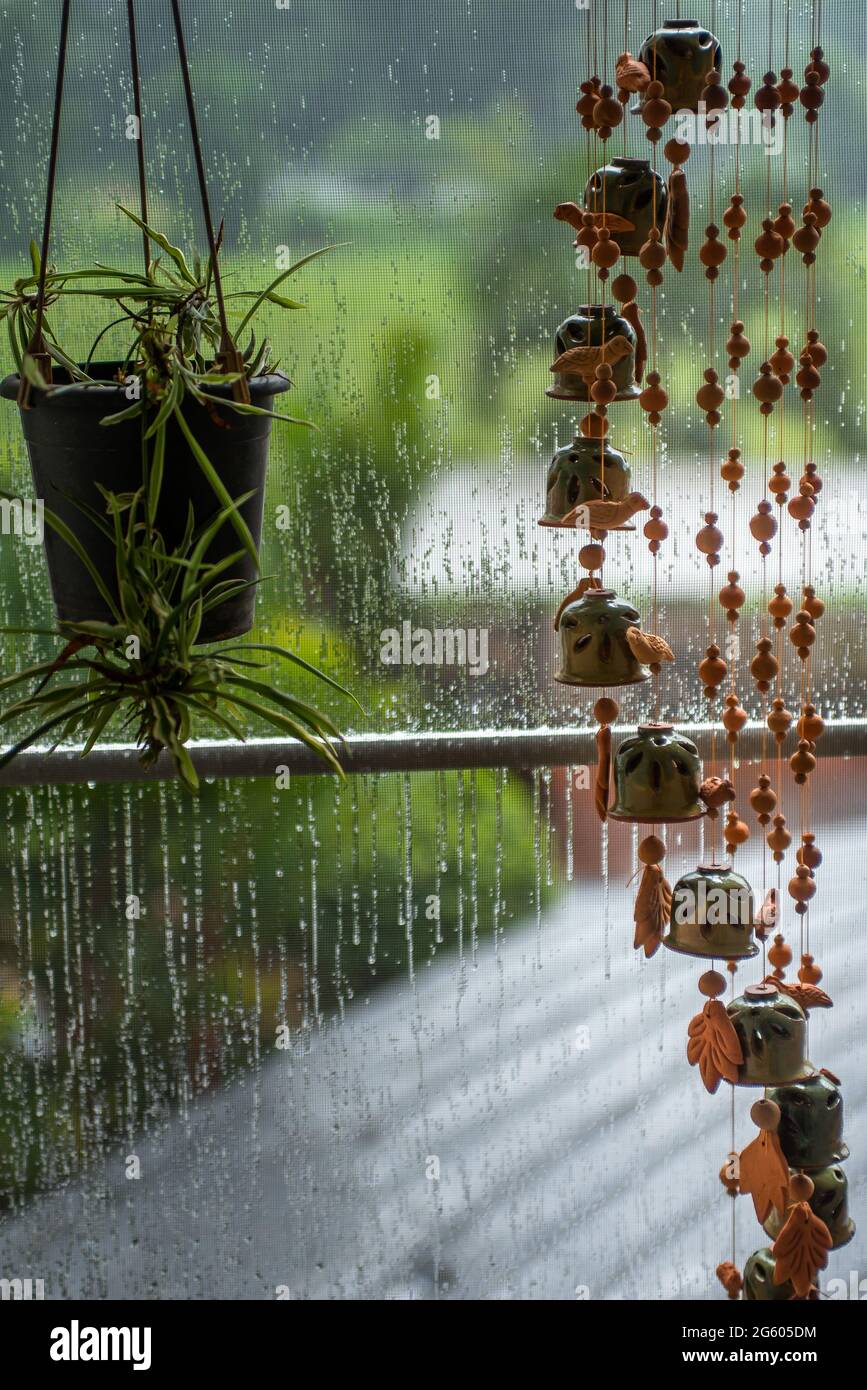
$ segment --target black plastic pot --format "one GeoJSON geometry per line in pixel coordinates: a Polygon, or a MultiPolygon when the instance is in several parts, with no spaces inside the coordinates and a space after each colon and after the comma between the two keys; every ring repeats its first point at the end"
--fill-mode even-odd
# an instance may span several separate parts
{"type": "MultiPolygon", "coordinates": [[[[60,394],[33,390],[31,409],[20,412],[37,496],[77,535],[111,592],[117,592],[114,546],[74,503],[81,500],[102,514],[106,505],[95,484],[117,493],[136,491],[142,484],[140,418],[104,427],[101,420],[130,406],[125,387],[114,381],[118,363],[91,364],[88,373],[106,385],[77,384],[60,394]]],[[[232,499],[253,490],[240,511],[258,548],[260,544],[271,419],[215,406],[213,414],[187,396],[182,408],[189,429],[210,460],[232,499]]],[[[174,419],[167,427],[165,467],[157,524],[170,548],[183,538],[190,502],[198,530],[222,508],[174,419]]],[[[44,541],[52,592],[59,621],[110,620],[111,616],[89,573],[69,545],[47,526],[44,541]]],[[[204,643],[242,635],[252,627],[256,589],[251,587],[205,614],[198,641],[204,643]]],[[[250,380],[251,404],[271,410],[273,396],[290,388],[290,381],[279,374],[250,380]]],[[[242,547],[237,532],[228,520],[212,542],[206,559],[214,562],[242,547]]],[[[251,556],[246,555],[219,578],[256,579],[256,572],[251,556]]],[[[16,373],[0,383],[0,396],[15,400],[20,380],[16,373]]],[[[208,393],[230,401],[229,386],[212,386],[208,393]]],[[[54,385],[67,384],[66,374],[55,368],[54,385]]]]}

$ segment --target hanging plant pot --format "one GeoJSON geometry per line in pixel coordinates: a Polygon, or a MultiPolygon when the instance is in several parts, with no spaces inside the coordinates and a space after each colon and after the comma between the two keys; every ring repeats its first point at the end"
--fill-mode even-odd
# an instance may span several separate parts
{"type": "Polygon", "coordinates": [[[675,112],[683,110],[696,114],[709,73],[714,69],[721,71],[722,56],[719,42],[711,32],[694,20],[677,18],[667,21],[644,41],[639,54],[640,61],[646,65],[652,76],[663,84],[665,99],[675,112]]]}
{"type": "MultiPolygon", "coordinates": [[[[60,392],[33,390],[30,409],[20,411],[37,498],[63,521],[81,543],[112,594],[117,594],[115,547],[77,503],[105,515],[105,503],[97,485],[120,495],[142,487],[141,420],[137,418],[111,425],[100,424],[104,418],[118,413],[130,405],[125,386],[114,381],[120,363],[92,364],[88,373],[106,385],[68,384],[69,376],[55,368],[53,385],[65,387],[60,392]]],[[[232,500],[249,492],[253,494],[238,509],[259,549],[272,419],[231,410],[231,387],[213,385],[208,393],[226,399],[227,406],[207,409],[187,395],[181,408],[188,426],[232,500]]],[[[181,542],[191,505],[198,531],[223,507],[174,419],[167,425],[165,469],[156,523],[170,548],[181,542]]],[[[63,538],[46,526],[45,551],[56,612],[59,622],[111,621],[111,614],[83,563],[63,538]]],[[[219,578],[250,581],[250,587],[205,614],[198,640],[203,643],[244,635],[253,625],[257,573],[251,554],[246,554],[219,578]]],[[[270,410],[274,396],[290,388],[290,381],[281,375],[266,375],[249,381],[251,404],[270,410]]],[[[208,549],[206,560],[212,563],[242,548],[235,528],[227,520],[208,549]]],[[[13,401],[18,395],[19,377],[15,373],[0,383],[0,395],[13,401]]]]}
{"type": "Polygon", "coordinates": [[[608,812],[611,819],[639,823],[670,823],[699,819],[705,813],[699,798],[701,765],[696,745],[668,723],[649,723],[638,726],[637,732],[622,740],[614,759],[615,802],[608,812]]]}
{"type": "Polygon", "coordinates": [[[664,225],[668,197],[666,185],[661,175],[652,168],[649,159],[616,157],[607,165],[596,170],[587,182],[584,192],[584,208],[590,211],[612,213],[630,223],[631,230],[618,230],[615,238],[623,256],[639,256],[654,223],[660,227],[664,225]]]}

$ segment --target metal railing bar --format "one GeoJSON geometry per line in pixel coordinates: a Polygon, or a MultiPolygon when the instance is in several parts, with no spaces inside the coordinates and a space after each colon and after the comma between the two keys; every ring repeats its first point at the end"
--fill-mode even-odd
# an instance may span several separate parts
{"type": "MultiPolygon", "coordinates": [[[[595,728],[472,730],[349,735],[338,755],[346,773],[379,773],[491,768],[531,769],[539,767],[595,763],[595,728]]],[[[0,787],[133,782],[169,780],[174,776],[171,760],[164,754],[152,768],[142,769],[133,744],[98,744],[84,760],[78,748],[26,750],[0,771],[0,787]]],[[[297,775],[334,774],[312,750],[294,740],[251,739],[244,743],[217,740],[192,742],[188,745],[200,779],[275,777],[279,767],[297,775]]],[[[820,745],[821,756],[850,757],[867,755],[867,719],[827,720],[820,745]]],[[[760,757],[763,733],[766,739],[768,759],[773,761],[777,746],[763,724],[753,721],[745,726],[738,739],[738,762],[754,762],[760,757]]],[[[716,726],[706,723],[678,723],[679,730],[698,741],[700,752],[706,753],[704,737],[716,726]]],[[[635,731],[635,725],[614,725],[615,746],[620,737],[635,731]]],[[[791,733],[783,747],[786,758],[794,751],[795,739],[791,733]]]]}

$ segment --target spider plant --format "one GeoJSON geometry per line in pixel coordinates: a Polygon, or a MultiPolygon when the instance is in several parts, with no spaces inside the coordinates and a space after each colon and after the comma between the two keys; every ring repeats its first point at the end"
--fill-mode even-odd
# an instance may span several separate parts
{"type": "MultiPolygon", "coordinates": [[[[170,552],[151,520],[145,489],[118,496],[102,488],[106,513],[92,512],[91,520],[113,538],[118,597],[114,598],[78,540],[61,519],[46,509],[45,518],[77,552],[112,611],[112,621],[63,623],[53,634],[65,642],[58,655],[0,679],[0,693],[33,682],[33,690],[0,709],[0,727],[26,717],[32,724],[27,733],[0,756],[0,768],[41,739],[50,738],[52,749],[68,739],[84,738],[81,756],[86,756],[112,721],[133,732],[143,767],[151,766],[165,749],[170,755],[182,784],[195,793],[199,780],[186,745],[198,723],[243,741],[246,720],[253,716],[310,747],[341,777],[334,741],[341,735],[328,717],[305,702],[276,688],[260,674],[272,658],[291,663],[353,699],[341,685],[294,653],[279,646],[259,643],[231,644],[202,653],[194,649],[202,618],[208,609],[250,583],[224,577],[242,551],[212,563],[205,558],[212,539],[246,497],[235,498],[198,531],[190,508],[182,541],[170,552]]],[[[4,632],[45,632],[40,629],[4,628],[4,632]]]]}
{"type": "MultiPolygon", "coordinates": [[[[335,248],[327,245],[301,258],[260,289],[227,289],[224,297],[237,350],[226,353],[213,293],[214,268],[211,256],[189,258],[163,234],[118,203],[119,210],[147,236],[148,244],[161,253],[148,262],[147,272],[120,269],[97,261],[92,267],[69,270],[46,268],[43,332],[47,356],[64,369],[71,383],[98,382],[89,373],[98,347],[119,339],[117,382],[137,381],[139,395],[125,410],[106,415],[100,423],[107,427],[141,416],[143,423],[143,458],[148,511],[153,522],[166,462],[166,426],[174,418],[246,551],[258,565],[257,546],[220,477],[184,417],[184,400],[190,398],[213,413],[217,407],[311,428],[311,422],[251,404],[238,384],[277,370],[268,337],[257,338],[252,322],[265,303],[295,311],[305,306],[279,292],[283,283],[309,262],[335,248]],[[113,314],[93,340],[82,364],[61,346],[52,324],[54,306],[81,299],[102,301],[113,314]],[[213,395],[211,387],[231,384],[233,398],[213,395]]],[[[30,243],[31,270],[0,293],[0,320],[4,320],[15,367],[30,385],[56,394],[69,388],[50,385],[39,362],[28,351],[35,327],[40,258],[35,242],[30,243]]],[[[219,255],[222,226],[216,243],[219,255]]]]}

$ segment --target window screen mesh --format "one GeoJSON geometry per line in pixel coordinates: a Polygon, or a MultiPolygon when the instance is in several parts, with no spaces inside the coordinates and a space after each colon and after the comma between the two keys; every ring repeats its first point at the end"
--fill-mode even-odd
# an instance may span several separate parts
{"type": "MultiPolygon", "coordinates": [[[[601,828],[574,768],[304,779],[212,782],[195,802],[172,785],[6,789],[0,946],[0,1201],[8,1268],[47,1280],[50,1296],[263,1297],[531,1297],[716,1297],[713,1267],[729,1253],[731,1212],[716,1173],[731,1145],[728,1097],[707,1098],[685,1060],[685,1024],[696,1008],[694,961],[631,952],[635,832],[601,828]],[[126,1178],[129,1155],[141,1158],[141,1179],[126,1178]]],[[[549,459],[574,431],[575,411],[545,396],[557,323],[595,295],[552,208],[580,196],[596,161],[573,112],[576,84],[591,72],[602,23],[566,0],[452,0],[210,5],[190,0],[183,7],[213,209],[224,220],[226,285],[266,284],[284,261],[334,243],[292,283],[306,309],[262,316],[294,387],[290,408],[319,428],[274,427],[255,635],[294,647],[352,688],[367,713],[301,682],[348,731],[367,732],[589,725],[592,698],[552,680],[560,654],[551,618],[580,575],[575,534],[538,527],[549,459]],[[485,631],[487,661],[460,665],[383,662],[389,632],[485,631]]],[[[734,501],[715,491],[727,548],[712,576],[692,541],[710,504],[707,428],[693,399],[709,354],[708,298],[694,255],[712,211],[718,222],[734,185],[734,150],[700,148],[687,164],[692,216],[688,273],[667,272],[659,296],[658,366],[671,400],[661,431],[657,496],[671,531],[658,562],[658,623],[679,657],[662,675],[661,714],[684,724],[708,716],[695,668],[707,644],[708,599],[734,566],[748,595],[741,622],[743,701],[754,718],[762,709],[746,670],[769,585],[802,582],[802,548],[791,523],[764,570],[746,525],[766,487],[762,426],[748,389],[759,363],[755,348],[744,371],[740,440],[747,472],[734,501]]],[[[810,541],[813,580],[827,607],[813,665],[813,694],[825,718],[859,719],[864,713],[863,293],[862,18],[841,0],[824,0],[822,39],[834,73],[821,119],[820,170],[835,215],[822,243],[816,316],[830,355],[816,403],[813,455],[826,486],[810,541]]],[[[135,263],[141,241],[115,205],[137,206],[125,5],[74,3],[51,259],[60,266],[135,263]]],[[[851,1210],[858,1221],[867,1141],[858,1050],[865,807],[858,759],[820,759],[810,812],[825,858],[810,940],[836,1007],[810,1021],[811,1057],[844,1078],[851,1210]]],[[[3,285],[20,274],[42,225],[58,5],[10,4],[0,28],[0,182],[3,285]]],[[[167,3],[139,12],[150,218],[176,243],[202,250],[204,237],[167,3]]],[[[752,248],[758,207],[783,200],[782,161],[747,147],[740,176],[751,219],[741,261],[740,312],[756,345],[763,336],[762,277],[752,248]]],[[[47,627],[52,609],[42,548],[2,537],[0,611],[9,627],[47,627]]],[[[609,538],[606,578],[649,613],[654,569],[640,532],[609,538]]],[[[612,441],[628,453],[636,487],[649,487],[650,432],[638,406],[612,406],[612,441]]],[[[23,498],[33,489],[15,407],[2,403],[0,486],[23,498]]],[[[756,84],[768,66],[768,4],[747,0],[742,55],[756,84]]],[[[86,302],[57,320],[65,341],[83,356],[105,320],[86,302]]],[[[798,212],[807,189],[805,124],[798,113],[788,140],[789,197],[798,212]]],[[[805,278],[790,257],[786,332],[798,344],[806,328],[805,278]]],[[[721,38],[728,73],[738,8],[705,2],[692,8],[721,38]]],[[[768,460],[788,455],[796,483],[803,449],[794,405],[785,437],[771,424],[768,460]]],[[[57,649],[51,637],[3,637],[4,670],[57,649]]],[[[704,832],[691,826],[669,834],[671,873],[697,862],[704,832]]],[[[776,874],[756,834],[737,857],[757,891],[776,874]]],[[[811,45],[807,6],[791,4],[790,46],[797,77],[811,45]]],[[[730,268],[719,277],[714,325],[719,369],[732,308],[730,268]]],[[[663,10],[631,0],[629,45],[634,52],[663,10]]],[[[738,1203],[737,1258],[766,1243],[745,1204],[738,1203]]],[[[607,6],[609,67],[623,47],[624,6],[607,6]]],[[[645,152],[635,116],[611,140],[613,154],[645,152]]],[[[624,723],[647,713],[643,690],[622,695],[624,723]]],[[[773,63],[782,66],[784,6],[774,4],[773,63]]],[[[737,1094],[737,1145],[751,1137],[746,1092],[737,1094]]],[[[863,1264],[860,1233],[830,1273],[863,1264]]],[[[797,827],[799,796],[785,772],[785,812],[797,827]]],[[[736,778],[742,805],[757,773],[746,762],[736,778]]],[[[795,654],[784,673],[790,705],[798,698],[795,654]]]]}

